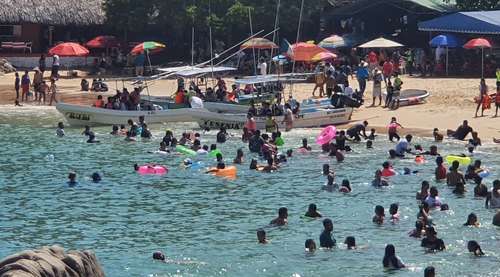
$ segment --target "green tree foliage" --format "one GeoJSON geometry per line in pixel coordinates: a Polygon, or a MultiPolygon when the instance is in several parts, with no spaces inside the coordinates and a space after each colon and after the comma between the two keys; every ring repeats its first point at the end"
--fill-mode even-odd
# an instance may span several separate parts
{"type": "MultiPolygon", "coordinates": [[[[253,32],[263,30],[267,33],[273,31],[278,0],[139,0],[105,0],[104,6],[109,26],[122,36],[130,40],[137,39],[154,38],[165,41],[171,50],[182,58],[187,58],[191,45],[191,34],[193,26],[195,31],[195,43],[200,55],[207,55],[202,51],[207,51],[209,43],[209,27],[211,27],[214,44],[220,48],[226,48],[250,35],[249,12],[252,18],[253,32]]],[[[281,0],[279,23],[279,39],[286,38],[291,42],[295,42],[300,10],[301,0],[281,0]]],[[[329,3],[325,0],[304,0],[304,7],[300,40],[317,39],[319,28],[320,13],[324,5],[329,3]]]]}
{"type": "Polygon", "coordinates": [[[461,10],[467,11],[478,10],[493,10],[497,8],[500,8],[500,0],[456,0],[457,4],[457,7],[461,10]]]}

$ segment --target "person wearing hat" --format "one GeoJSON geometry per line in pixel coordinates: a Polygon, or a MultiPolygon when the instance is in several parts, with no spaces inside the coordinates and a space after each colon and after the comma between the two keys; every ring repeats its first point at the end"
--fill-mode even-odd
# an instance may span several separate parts
{"type": "Polygon", "coordinates": [[[359,91],[361,95],[362,97],[366,89],[366,84],[368,77],[369,79],[368,64],[363,60],[362,59],[358,67],[357,72],[356,74],[359,85],[359,91]]]}

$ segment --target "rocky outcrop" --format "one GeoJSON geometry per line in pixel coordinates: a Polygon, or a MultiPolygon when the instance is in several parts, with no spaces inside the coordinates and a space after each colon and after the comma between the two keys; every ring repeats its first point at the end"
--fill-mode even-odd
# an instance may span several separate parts
{"type": "Polygon", "coordinates": [[[69,251],[65,252],[64,249],[58,246],[52,246],[34,250],[27,250],[7,257],[0,261],[0,277],[105,277],[104,273],[95,255],[92,251],[69,251]]]}
{"type": "Polygon", "coordinates": [[[9,73],[14,72],[17,70],[5,59],[0,59],[0,72],[5,73],[9,73]]]}

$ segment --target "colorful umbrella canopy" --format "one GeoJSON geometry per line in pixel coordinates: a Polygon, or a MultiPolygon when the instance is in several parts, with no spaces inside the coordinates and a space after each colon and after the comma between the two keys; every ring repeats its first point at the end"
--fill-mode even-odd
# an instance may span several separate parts
{"type": "Polygon", "coordinates": [[[443,35],[439,35],[433,38],[432,39],[429,43],[431,47],[444,47],[453,48],[458,46],[459,45],[458,40],[455,36],[447,34],[443,35]]]}
{"type": "Polygon", "coordinates": [[[486,39],[482,38],[477,38],[469,41],[463,46],[465,49],[484,48],[491,48],[492,46],[490,42],[486,39]]]}
{"type": "Polygon", "coordinates": [[[314,56],[313,55],[312,61],[316,61],[314,62],[321,61],[332,60],[337,58],[337,55],[333,53],[324,51],[326,52],[323,52],[319,53],[314,56]]]}
{"type": "Polygon", "coordinates": [[[66,43],[61,43],[55,46],[48,51],[49,55],[68,56],[85,56],[89,54],[89,50],[83,46],[79,44],[70,42],[64,42],[66,43]]]}
{"type": "Polygon", "coordinates": [[[484,75],[484,48],[491,48],[492,46],[490,42],[486,39],[482,38],[477,38],[469,41],[463,46],[466,49],[474,49],[478,48],[481,49],[481,76],[483,79],[484,75]]]}
{"type": "Polygon", "coordinates": [[[279,47],[273,42],[265,38],[253,38],[243,43],[240,47],[240,49],[275,49],[279,47]]]}
{"type": "Polygon", "coordinates": [[[98,36],[92,39],[85,44],[88,48],[105,48],[118,47],[120,44],[117,38],[113,36],[109,36],[105,35],[103,36],[98,36]]]}
{"type": "Polygon", "coordinates": [[[292,60],[299,61],[304,61],[308,62],[312,61],[313,57],[318,54],[324,52],[328,52],[328,51],[314,44],[304,43],[305,42],[301,42],[299,43],[293,44],[287,54],[289,55],[292,60]]]}
{"type": "Polygon", "coordinates": [[[319,46],[323,48],[330,49],[334,49],[343,47],[347,47],[347,41],[342,37],[337,35],[333,35],[329,37],[328,37],[321,41],[318,45],[319,46]]]}
{"type": "Polygon", "coordinates": [[[139,44],[134,47],[131,51],[132,54],[137,55],[143,52],[146,52],[150,54],[159,52],[159,51],[163,50],[166,46],[163,44],[156,42],[152,41],[148,41],[139,44]]]}
{"type": "Polygon", "coordinates": [[[358,46],[360,48],[395,48],[405,46],[401,44],[391,40],[386,39],[382,37],[381,37],[365,43],[358,46]]]}

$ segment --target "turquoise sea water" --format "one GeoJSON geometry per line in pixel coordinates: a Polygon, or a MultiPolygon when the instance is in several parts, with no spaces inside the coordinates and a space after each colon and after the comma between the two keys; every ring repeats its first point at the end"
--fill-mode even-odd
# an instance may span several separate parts
{"type": "MultiPolygon", "coordinates": [[[[246,163],[238,169],[238,179],[231,181],[180,168],[182,156],[162,156],[146,153],[156,149],[166,128],[173,129],[177,136],[184,130],[198,127],[194,125],[151,125],[155,138],[148,142],[126,143],[122,139],[108,135],[110,127],[94,129],[101,144],[87,144],[79,129],[66,128],[67,136],[61,139],[55,136],[55,124],[62,118],[53,110],[26,107],[21,110],[5,109],[0,118],[2,154],[0,158],[0,258],[21,250],[47,245],[58,244],[68,249],[91,249],[95,251],[108,276],[423,276],[423,269],[430,264],[435,266],[439,276],[500,276],[500,229],[490,224],[495,211],[484,209],[484,200],[473,198],[473,186],[469,184],[466,197],[457,197],[443,184],[438,184],[433,180],[434,160],[418,166],[411,159],[395,161],[396,170],[407,166],[420,171],[419,175],[394,177],[390,188],[374,189],[370,184],[374,172],[385,161],[387,149],[393,146],[382,136],[375,141],[373,150],[366,150],[363,144],[353,145],[354,151],[346,156],[345,162],[339,163],[321,155],[316,145],[311,155],[296,155],[276,173],[269,174],[252,172],[247,169],[250,155],[245,157],[246,163]],[[418,208],[415,196],[422,180],[428,180],[439,188],[442,199],[452,209],[447,212],[432,211],[439,237],[444,240],[448,249],[442,253],[426,254],[419,241],[408,237],[407,233],[413,228],[418,208]],[[332,251],[319,250],[313,255],[304,253],[304,241],[312,237],[318,246],[323,222],[302,217],[310,203],[316,203],[320,211],[334,221],[334,236],[340,245],[332,251]],[[321,191],[325,180],[321,173],[321,166],[328,162],[337,173],[337,183],[346,178],[351,181],[353,193],[346,195],[321,191]],[[384,205],[387,215],[389,205],[396,202],[400,204],[401,222],[395,225],[388,223],[376,227],[371,221],[374,205],[384,205]],[[397,272],[385,272],[381,266],[386,243],[395,244],[397,253],[410,269],[397,272]],[[133,171],[132,164],[153,162],[167,165],[171,169],[167,176],[139,176],[133,171]],[[266,227],[282,205],[289,209],[289,226],[281,228],[266,227]],[[152,261],[152,252],[160,250],[173,260],[196,262],[191,264],[165,264],[152,261]],[[466,250],[467,240],[477,240],[487,255],[481,258],[472,257],[466,250]],[[482,223],[481,228],[469,228],[462,226],[470,212],[475,212],[482,223]],[[348,252],[342,243],[346,236],[355,236],[357,244],[365,248],[348,252]],[[270,244],[260,245],[256,243],[256,228],[265,227],[270,244]],[[66,187],[67,173],[72,170],[76,171],[80,185],[73,188],[66,187]],[[103,181],[99,184],[92,184],[88,178],[94,170],[103,173],[103,181]]],[[[494,173],[484,182],[490,187],[493,180],[500,177],[500,155],[498,146],[482,146],[475,155],[494,173]]],[[[308,137],[312,143],[319,130],[293,130],[284,135],[287,147],[298,146],[302,137],[308,137]]],[[[220,146],[228,164],[233,160],[237,147],[243,147],[248,154],[247,147],[240,142],[239,135],[220,146]]],[[[463,143],[452,142],[438,145],[442,154],[464,152],[463,143]]],[[[215,130],[202,136],[202,144],[215,143],[215,130]]],[[[417,138],[416,142],[428,148],[433,142],[417,138]]],[[[209,158],[205,163],[213,164],[209,158]]]]}

